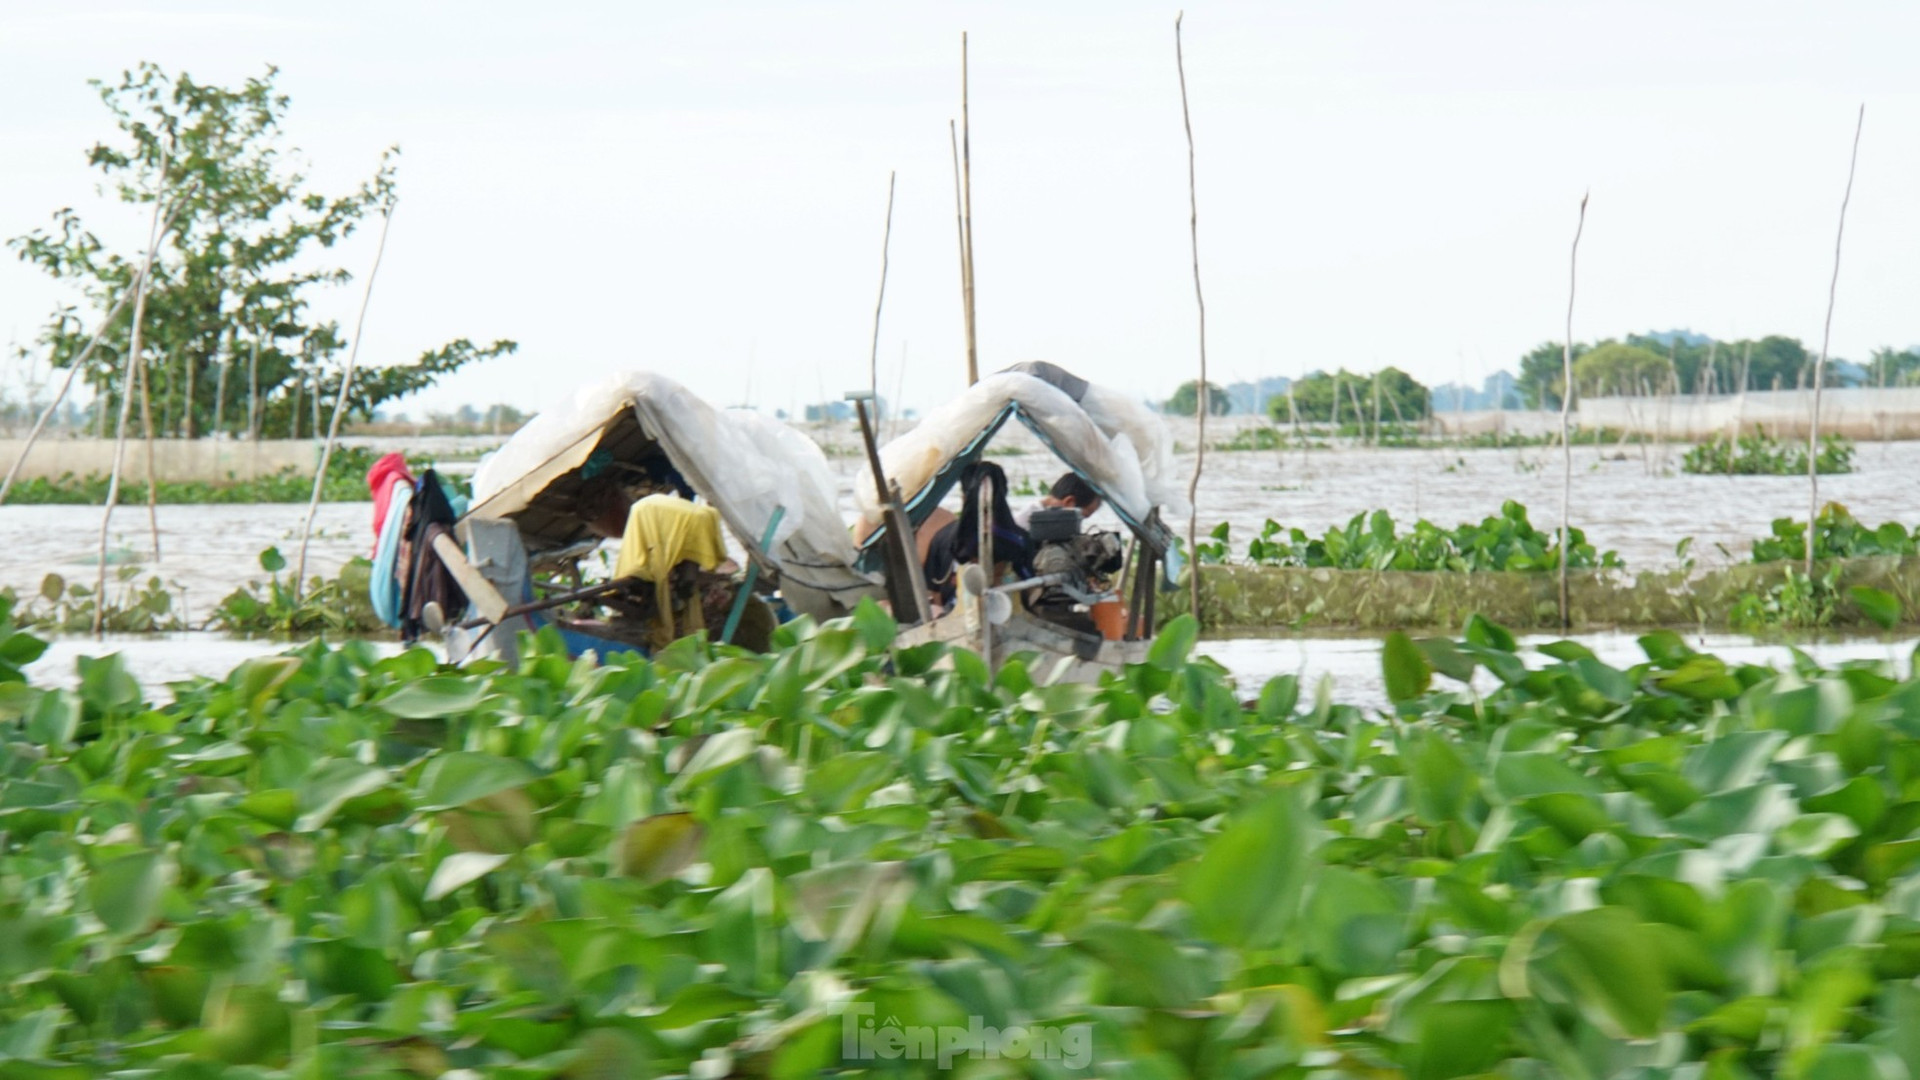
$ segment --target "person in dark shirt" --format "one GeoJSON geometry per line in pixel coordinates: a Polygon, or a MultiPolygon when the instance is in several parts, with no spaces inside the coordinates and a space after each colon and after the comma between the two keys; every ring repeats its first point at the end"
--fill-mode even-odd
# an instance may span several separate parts
{"type": "MultiPolygon", "coordinates": [[[[961,473],[962,505],[960,517],[936,533],[929,547],[924,569],[929,589],[942,607],[952,607],[957,593],[957,569],[961,565],[979,561],[980,504],[983,485],[989,493],[992,551],[996,567],[1007,566],[1018,579],[1032,576],[1032,544],[1028,531],[1019,525],[1007,502],[1008,481],[999,465],[982,461],[967,466],[961,473]]],[[[989,584],[998,583],[999,573],[989,574],[989,584]]]]}

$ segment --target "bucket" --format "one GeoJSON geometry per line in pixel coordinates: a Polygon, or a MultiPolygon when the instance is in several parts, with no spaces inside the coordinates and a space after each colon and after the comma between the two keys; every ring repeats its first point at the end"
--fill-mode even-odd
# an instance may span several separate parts
{"type": "Polygon", "coordinates": [[[1122,604],[1116,600],[1097,603],[1090,606],[1089,613],[1104,640],[1115,641],[1120,640],[1123,636],[1125,619],[1122,604]]]}

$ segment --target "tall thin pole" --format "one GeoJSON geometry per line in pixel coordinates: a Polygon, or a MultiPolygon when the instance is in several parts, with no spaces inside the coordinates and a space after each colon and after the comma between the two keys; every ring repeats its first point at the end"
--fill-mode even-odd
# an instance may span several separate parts
{"type": "Polygon", "coordinates": [[[870,350],[870,392],[874,396],[877,409],[879,400],[878,390],[877,349],[888,269],[892,208],[893,210],[896,172],[889,171],[889,189],[883,247],[882,270],[876,306],[870,350]]]}
{"type": "Polygon", "coordinates": [[[1559,601],[1562,630],[1570,629],[1570,595],[1569,588],[1571,481],[1573,469],[1573,458],[1570,434],[1570,412],[1574,391],[1573,364],[1571,355],[1572,325],[1577,279],[1577,250],[1584,228],[1584,218],[1590,193],[1583,193],[1576,232],[1570,253],[1569,295],[1563,351],[1563,385],[1560,433],[1563,451],[1563,479],[1559,572],[1559,601]]]}
{"type": "Polygon", "coordinates": [[[972,272],[962,185],[960,153],[956,123],[950,119],[950,143],[952,152],[956,214],[956,225],[960,262],[964,333],[966,345],[968,385],[977,382],[973,333],[972,272]]]}
{"type": "Polygon", "coordinates": [[[105,590],[109,531],[112,514],[117,503],[125,453],[126,430],[131,413],[133,380],[143,345],[142,336],[146,295],[151,269],[161,233],[162,207],[167,185],[168,149],[162,145],[158,188],[154,197],[155,203],[147,251],[135,288],[134,312],[130,340],[123,371],[121,401],[116,427],[115,446],[107,493],[99,533],[92,633],[97,637],[102,633],[106,599],[105,590]]]}
{"type": "Polygon", "coordinates": [[[1812,414],[1809,429],[1808,470],[1810,494],[1810,507],[1804,571],[1810,579],[1813,571],[1817,516],[1819,507],[1818,457],[1819,443],[1819,417],[1825,365],[1829,347],[1832,316],[1835,302],[1845,219],[1854,179],[1860,136],[1864,121],[1864,102],[1859,109],[1850,159],[1848,178],[1836,232],[1835,254],[1821,348],[1815,367],[1812,414]]]}
{"type": "MultiPolygon", "coordinates": [[[[324,491],[331,454],[344,414],[363,336],[364,321],[393,215],[397,207],[397,197],[390,200],[383,211],[383,223],[374,261],[368,277],[347,360],[316,470],[311,498],[303,524],[293,583],[295,599],[299,599],[303,587],[308,549],[313,522],[324,491]]],[[[317,404],[320,397],[320,389],[316,383],[314,398],[317,404]]]]}
{"type": "Polygon", "coordinates": [[[1201,287],[1197,233],[1197,194],[1194,145],[1184,71],[1184,60],[1181,28],[1184,15],[1182,10],[1176,17],[1176,62],[1181,94],[1183,121],[1188,147],[1191,252],[1198,315],[1199,377],[1196,398],[1196,458],[1187,493],[1190,510],[1188,525],[1187,551],[1191,564],[1189,568],[1190,608],[1196,620],[1200,619],[1200,569],[1196,558],[1199,509],[1197,492],[1203,468],[1206,445],[1206,419],[1211,407],[1207,367],[1204,299],[1201,287]]]}
{"type": "Polygon", "coordinates": [[[970,134],[968,80],[968,48],[967,33],[962,31],[962,85],[961,154],[963,235],[966,265],[965,291],[968,381],[970,386],[978,381],[978,369],[975,324],[974,260],[971,221],[970,156],[970,134]]]}

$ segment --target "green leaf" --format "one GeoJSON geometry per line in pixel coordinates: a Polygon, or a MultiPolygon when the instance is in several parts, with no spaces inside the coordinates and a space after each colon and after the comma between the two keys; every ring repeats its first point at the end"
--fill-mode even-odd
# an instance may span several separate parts
{"type": "Polygon", "coordinates": [[[1463,636],[1471,644],[1507,653],[1518,652],[1518,644],[1511,632],[1476,613],[1468,617],[1463,636]]]}
{"type": "Polygon", "coordinates": [[[1259,803],[1236,817],[1208,843],[1200,858],[1184,874],[1181,891],[1193,910],[1197,928],[1204,934],[1225,944],[1251,948],[1265,947],[1280,941],[1295,920],[1304,888],[1312,876],[1315,829],[1299,789],[1288,787],[1267,794],[1259,803]]]}
{"type": "Polygon", "coordinates": [[[440,676],[425,678],[403,684],[397,691],[373,703],[383,710],[406,719],[436,719],[472,712],[484,698],[488,688],[485,680],[459,676],[440,676]]]}
{"type": "Polygon", "coordinates": [[[390,775],[385,769],[345,759],[334,759],[317,768],[296,790],[297,802],[301,812],[293,827],[297,832],[311,832],[324,826],[348,800],[380,789],[390,781],[390,775]]]}
{"type": "Polygon", "coordinates": [[[689,813],[675,813],[651,817],[630,824],[620,839],[613,868],[614,873],[640,878],[645,884],[653,884],[675,876],[699,855],[706,829],[689,813]]]}
{"type": "Polygon", "coordinates": [[[1186,664],[1198,639],[1199,623],[1189,614],[1182,614],[1169,621],[1159,632],[1148,651],[1147,662],[1150,666],[1165,671],[1175,671],[1186,664]]]}
{"type": "Polygon", "coordinates": [[[1386,689],[1389,699],[1397,703],[1410,701],[1425,693],[1431,685],[1432,671],[1423,652],[1406,634],[1396,631],[1387,635],[1383,643],[1382,662],[1386,689]]]}
{"type": "Polygon", "coordinates": [[[277,574],[286,567],[287,563],[284,556],[277,547],[269,547],[259,552],[258,559],[260,567],[269,574],[277,574]]]}
{"type": "Polygon", "coordinates": [[[499,792],[521,787],[538,778],[538,772],[521,761],[468,751],[455,751],[437,756],[428,764],[421,777],[418,794],[421,809],[436,810],[459,806],[499,792]]]}
{"type": "Polygon", "coordinates": [[[96,915],[114,934],[131,935],[147,929],[158,919],[164,894],[172,875],[172,863],[159,851],[144,851],[118,857],[99,867],[88,880],[88,893],[96,915]]]}
{"type": "Polygon", "coordinates": [[[507,854],[462,851],[450,854],[438,864],[427,885],[424,899],[431,901],[440,899],[505,864],[512,856],[507,854]]]}
{"type": "Polygon", "coordinates": [[[1647,933],[1629,910],[1615,907],[1600,907],[1556,918],[1548,925],[1548,934],[1557,947],[1546,965],[1567,982],[1583,1013],[1615,1038],[1650,1038],[1661,1030],[1672,982],[1655,937],[1647,933]]]}
{"type": "Polygon", "coordinates": [[[1849,589],[1849,595],[1863,615],[1884,629],[1892,629],[1900,623],[1903,613],[1902,606],[1898,598],[1882,590],[1865,586],[1854,586],[1849,589]]]}

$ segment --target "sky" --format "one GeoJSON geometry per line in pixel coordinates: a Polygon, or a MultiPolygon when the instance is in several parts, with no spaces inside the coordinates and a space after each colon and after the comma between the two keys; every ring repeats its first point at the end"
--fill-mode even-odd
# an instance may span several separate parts
{"type": "MultiPolygon", "coordinates": [[[[890,171],[897,177],[877,361],[881,394],[924,410],[965,386],[950,120],[960,116],[960,34],[970,34],[972,197],[980,368],[1041,358],[1144,397],[1164,397],[1200,363],[1173,7],[1118,0],[1049,3],[336,3],[0,1],[0,236],[18,236],[72,205],[100,235],[130,252],[147,229],[143,211],[99,197],[83,151],[112,130],[88,82],[147,60],[205,81],[235,83],[273,63],[293,101],[286,128],[321,191],[344,192],[371,172],[386,145],[401,146],[400,199],[367,320],[361,364],[404,363],[454,337],[518,340],[520,353],[460,373],[402,407],[420,412],[500,402],[535,410],[610,372],[646,368],[678,379],[716,404],[789,409],[867,385],[890,171]]],[[[1590,192],[1572,327],[1578,341],[1681,326],[1724,338],[1784,333],[1819,347],[1856,109],[1867,106],[1832,324],[1832,354],[1860,361],[1876,346],[1919,342],[1920,82],[1912,74],[1920,6],[1907,2],[1198,2],[1184,12],[1208,364],[1215,382],[1393,364],[1430,383],[1480,379],[1565,331],[1570,247],[1582,193],[1590,192]]],[[[9,255],[0,259],[0,336],[29,343],[64,291],[9,255]]],[[[314,309],[352,327],[358,284],[318,297],[314,309]]],[[[334,252],[358,276],[373,262],[369,229],[334,252]]]]}

